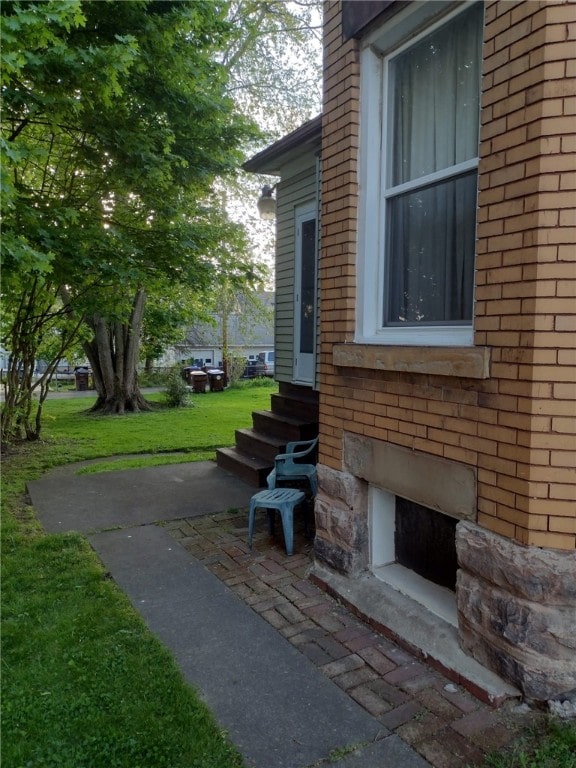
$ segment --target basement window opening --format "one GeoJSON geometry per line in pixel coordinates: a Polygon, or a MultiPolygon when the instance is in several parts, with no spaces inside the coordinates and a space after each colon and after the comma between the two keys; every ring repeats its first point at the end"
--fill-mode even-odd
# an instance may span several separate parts
{"type": "Polygon", "coordinates": [[[456,519],[371,485],[370,490],[370,509],[371,569],[376,577],[391,587],[414,600],[436,615],[457,627],[457,615],[455,593],[457,565],[455,538],[456,519]]]}

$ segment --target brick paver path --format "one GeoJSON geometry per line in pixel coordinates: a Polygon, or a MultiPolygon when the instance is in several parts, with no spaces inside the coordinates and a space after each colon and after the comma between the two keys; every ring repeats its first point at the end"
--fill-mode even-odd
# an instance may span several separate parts
{"type": "Polygon", "coordinates": [[[257,514],[252,552],[247,545],[248,513],[243,510],[170,522],[163,524],[181,544],[330,678],[384,725],[398,735],[437,768],[462,768],[480,763],[489,752],[505,748],[517,737],[522,728],[535,720],[536,713],[517,712],[517,702],[509,702],[497,710],[486,705],[365,624],[306,578],[311,565],[312,541],[305,537],[299,521],[295,521],[294,556],[286,556],[279,522],[274,537],[268,535],[265,511],[257,514]]]}

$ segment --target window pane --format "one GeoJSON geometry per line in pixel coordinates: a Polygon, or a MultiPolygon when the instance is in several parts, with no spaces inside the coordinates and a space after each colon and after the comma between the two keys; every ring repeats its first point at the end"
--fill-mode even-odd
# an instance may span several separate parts
{"type": "Polygon", "coordinates": [[[314,312],[315,290],[315,264],[316,242],[316,221],[314,219],[306,221],[302,224],[301,260],[300,342],[298,350],[302,353],[313,353],[315,323],[314,312]]]}
{"type": "Polygon", "coordinates": [[[387,244],[386,249],[387,277],[384,292],[384,325],[471,322],[472,316],[477,173],[474,172],[391,199],[387,206],[387,244]]]}
{"type": "Polygon", "coordinates": [[[391,134],[388,187],[421,177],[476,157],[478,152],[479,94],[483,4],[477,4],[390,61],[389,83],[391,98],[390,136],[391,134]]]}

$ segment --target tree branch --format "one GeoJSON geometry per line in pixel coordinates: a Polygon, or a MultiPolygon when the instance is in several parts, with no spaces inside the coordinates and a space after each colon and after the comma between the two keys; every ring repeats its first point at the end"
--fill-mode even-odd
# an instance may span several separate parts
{"type": "Polygon", "coordinates": [[[21,121],[19,125],[13,130],[8,139],[9,143],[10,142],[14,141],[26,126],[30,123],[30,118],[26,118],[21,121]]]}

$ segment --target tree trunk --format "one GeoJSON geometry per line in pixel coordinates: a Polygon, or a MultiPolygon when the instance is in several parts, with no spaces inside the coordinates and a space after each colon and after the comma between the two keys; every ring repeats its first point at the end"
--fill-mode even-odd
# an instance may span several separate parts
{"type": "Polygon", "coordinates": [[[84,349],[92,368],[95,388],[97,392],[97,400],[91,411],[100,413],[121,415],[127,412],[136,412],[151,409],[151,405],[145,400],[140,391],[137,372],[142,324],[146,297],[145,289],[139,289],[134,298],[130,319],[127,323],[109,322],[98,315],[91,316],[88,322],[94,334],[94,339],[84,344],[84,349]]]}
{"type": "Polygon", "coordinates": [[[59,308],[55,305],[57,293],[51,286],[35,277],[29,281],[14,310],[11,324],[5,336],[10,349],[9,361],[4,383],[4,400],[0,421],[0,441],[3,446],[23,440],[33,441],[39,439],[41,434],[43,405],[48,393],[52,377],[67,349],[75,341],[80,325],[79,321],[70,322],[70,312],[66,306],[59,308]],[[57,322],[65,322],[66,332],[60,332],[58,348],[52,350],[43,374],[34,373],[41,340],[57,322]]]}

